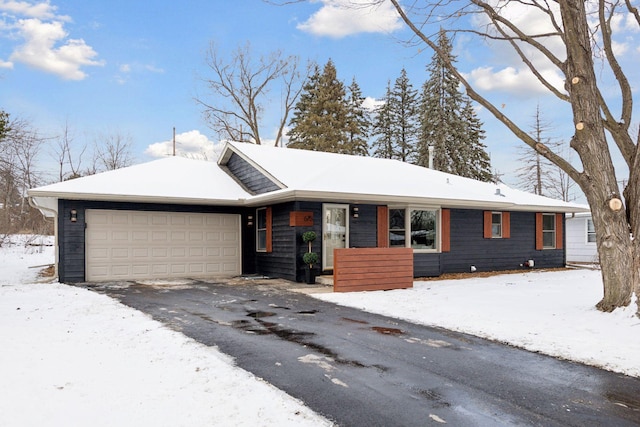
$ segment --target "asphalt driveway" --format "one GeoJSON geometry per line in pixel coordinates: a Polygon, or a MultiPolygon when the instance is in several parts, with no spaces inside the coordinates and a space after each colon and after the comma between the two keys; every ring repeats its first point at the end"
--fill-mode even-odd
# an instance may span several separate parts
{"type": "Polygon", "coordinates": [[[291,289],[303,285],[280,281],[237,280],[233,283],[194,282],[183,286],[168,286],[126,283],[87,285],[149,315],[168,326],[206,345],[214,346],[235,358],[237,365],[303,401],[314,410],[342,426],[418,426],[446,424],[457,426],[532,425],[549,426],[640,426],[640,379],[625,376],[517,349],[471,336],[440,329],[421,326],[321,301],[291,289]]]}

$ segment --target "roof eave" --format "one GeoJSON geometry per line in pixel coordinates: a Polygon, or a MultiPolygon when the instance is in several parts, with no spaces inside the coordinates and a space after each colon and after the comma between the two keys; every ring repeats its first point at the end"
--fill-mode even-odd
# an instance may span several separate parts
{"type": "Polygon", "coordinates": [[[413,196],[402,196],[371,194],[328,192],[322,192],[307,190],[282,190],[253,196],[245,201],[248,206],[256,206],[262,204],[293,201],[297,200],[333,202],[346,202],[355,204],[364,203],[375,203],[442,206],[447,207],[458,208],[493,209],[499,210],[555,212],[561,213],[584,212],[585,208],[577,206],[524,205],[520,205],[509,201],[490,201],[463,199],[435,198],[429,198],[413,196]]]}
{"type": "Polygon", "coordinates": [[[29,196],[35,198],[43,197],[59,199],[72,200],[102,201],[119,202],[159,203],[174,204],[204,205],[225,206],[245,206],[245,198],[231,199],[190,198],[180,197],[154,196],[128,195],[114,194],[78,193],[54,192],[44,192],[29,190],[29,196]]]}

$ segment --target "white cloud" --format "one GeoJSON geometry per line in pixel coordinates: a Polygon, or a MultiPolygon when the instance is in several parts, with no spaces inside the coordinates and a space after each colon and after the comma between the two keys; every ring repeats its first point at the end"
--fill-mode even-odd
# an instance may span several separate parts
{"type": "Polygon", "coordinates": [[[339,38],[358,33],[390,33],[403,27],[400,18],[392,4],[386,1],[378,5],[371,5],[369,0],[320,0],[323,6],[306,21],[298,25],[298,29],[315,35],[339,38]]]}
{"type": "Polygon", "coordinates": [[[13,67],[13,63],[9,61],[4,61],[0,59],[0,68],[12,69],[13,67]]]}
{"type": "MultiPolygon", "coordinates": [[[[210,160],[216,160],[223,147],[223,143],[215,143],[202,134],[197,130],[193,130],[184,133],[176,134],[176,155],[193,158],[202,158],[210,160]]],[[[151,157],[162,157],[171,156],[173,152],[173,140],[164,141],[150,144],[144,152],[151,157]]]]}
{"type": "Polygon", "coordinates": [[[83,80],[87,75],[81,68],[88,66],[98,66],[103,65],[103,61],[96,60],[97,52],[82,39],[71,39],[64,27],[65,23],[72,21],[69,17],[56,14],[57,7],[51,5],[48,0],[35,3],[0,0],[0,12],[5,12],[1,14],[0,36],[5,36],[11,40],[22,39],[23,43],[15,47],[9,59],[15,63],[23,63],[33,68],[47,72],[68,80],[83,80]]]}
{"type": "MultiPolygon", "coordinates": [[[[472,85],[486,91],[503,91],[522,96],[548,94],[547,90],[514,50],[505,43],[495,42],[489,42],[487,46],[494,56],[488,60],[485,50],[478,50],[476,55],[481,55],[494,66],[476,68],[466,75],[472,85]]],[[[525,34],[532,35],[551,33],[555,31],[550,22],[548,16],[536,8],[519,2],[507,2],[503,0],[494,0],[495,4],[500,6],[500,15],[506,17],[516,27],[525,34]]],[[[520,47],[524,55],[535,67],[538,72],[550,83],[560,91],[564,91],[564,80],[559,70],[541,53],[537,49],[526,44],[522,43],[520,47]]],[[[556,36],[536,39],[561,60],[567,55],[562,40],[556,36]]],[[[474,24],[480,31],[486,31],[489,21],[485,15],[477,15],[474,19],[474,24]]],[[[549,5],[555,12],[559,13],[557,5],[549,5]]],[[[557,15],[558,23],[561,20],[557,15]]]]}
{"type": "Polygon", "coordinates": [[[164,69],[157,67],[153,65],[146,65],[144,66],[145,70],[146,70],[153,73],[157,73],[161,74],[165,72],[164,69]]]}
{"type": "Polygon", "coordinates": [[[164,73],[164,69],[157,67],[153,65],[131,64],[121,64],[118,68],[120,74],[115,74],[115,79],[118,84],[124,84],[130,81],[131,76],[135,73],[144,73],[148,72],[161,74],[164,73]]]}
{"type": "Polygon", "coordinates": [[[628,51],[629,45],[628,43],[612,41],[612,48],[615,56],[619,56],[623,55],[628,51]]]}
{"type": "MultiPolygon", "coordinates": [[[[489,91],[504,91],[524,96],[535,94],[545,94],[549,91],[540,83],[535,75],[528,69],[519,69],[509,66],[496,71],[491,67],[482,67],[474,69],[467,77],[472,84],[482,90],[489,91]]],[[[560,75],[552,70],[541,70],[542,75],[557,88],[563,88],[563,81],[560,75]]]]}
{"type": "Polygon", "coordinates": [[[362,105],[364,108],[370,111],[374,111],[376,107],[380,106],[381,105],[385,103],[376,99],[372,97],[366,97],[363,102],[362,105]]]}
{"type": "Polygon", "coordinates": [[[0,0],[0,11],[3,11],[13,15],[23,16],[31,18],[46,19],[54,19],[65,21],[70,21],[69,16],[61,16],[56,14],[57,7],[51,5],[49,0],[33,4],[25,1],[8,1],[0,0]]]}

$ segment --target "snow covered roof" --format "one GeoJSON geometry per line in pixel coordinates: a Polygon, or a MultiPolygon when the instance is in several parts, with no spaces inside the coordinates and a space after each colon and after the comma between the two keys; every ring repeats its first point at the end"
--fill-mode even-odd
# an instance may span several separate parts
{"type": "Polygon", "coordinates": [[[256,204],[278,199],[319,200],[340,200],[356,203],[374,202],[424,204],[441,205],[447,207],[483,208],[513,210],[538,210],[560,212],[581,212],[589,209],[586,205],[565,202],[517,190],[502,184],[486,183],[426,168],[395,160],[321,152],[237,143],[229,143],[221,155],[220,162],[224,164],[231,152],[235,152],[284,187],[280,190],[252,197],[247,203],[256,204]]]}
{"type": "Polygon", "coordinates": [[[168,157],[159,160],[101,173],[32,189],[28,191],[29,196],[36,198],[36,203],[40,204],[38,199],[45,197],[78,200],[100,200],[197,204],[214,205],[244,205],[244,199],[250,196],[235,180],[213,162],[176,157],[168,157]]]}
{"type": "Polygon", "coordinates": [[[516,190],[507,186],[481,182],[425,168],[394,160],[228,142],[217,163],[178,157],[169,157],[129,167],[31,189],[28,193],[45,214],[47,209],[57,210],[57,199],[120,201],[155,203],[250,206],[293,200],[314,200],[330,202],[404,204],[511,210],[531,210],[559,212],[588,212],[588,206],[569,203],[516,190]],[[253,195],[223,167],[234,152],[275,183],[281,189],[263,194],[253,195]]]}

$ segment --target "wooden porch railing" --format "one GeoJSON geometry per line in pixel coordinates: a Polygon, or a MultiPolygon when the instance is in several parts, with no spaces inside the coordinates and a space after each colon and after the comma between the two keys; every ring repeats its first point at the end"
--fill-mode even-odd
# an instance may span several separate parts
{"type": "Polygon", "coordinates": [[[377,290],[385,290],[409,288],[413,287],[413,250],[409,248],[348,248],[344,249],[334,249],[334,292],[343,292],[377,290]]]}

